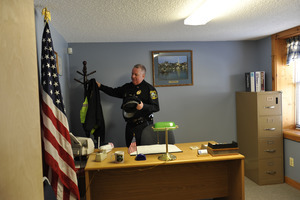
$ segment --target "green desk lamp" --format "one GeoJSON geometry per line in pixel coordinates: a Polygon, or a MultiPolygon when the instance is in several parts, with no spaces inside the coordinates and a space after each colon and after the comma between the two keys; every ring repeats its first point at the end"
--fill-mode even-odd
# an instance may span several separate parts
{"type": "Polygon", "coordinates": [[[154,131],[165,131],[165,135],[166,149],[166,153],[158,157],[159,160],[165,161],[169,161],[176,160],[176,156],[173,155],[168,152],[168,130],[174,130],[178,128],[178,126],[173,122],[158,122],[154,124],[154,127],[152,127],[154,131]]]}

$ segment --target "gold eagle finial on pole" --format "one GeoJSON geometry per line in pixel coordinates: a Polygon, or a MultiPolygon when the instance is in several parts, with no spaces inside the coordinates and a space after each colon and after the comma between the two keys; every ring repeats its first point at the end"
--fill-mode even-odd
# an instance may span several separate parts
{"type": "Polygon", "coordinates": [[[51,22],[51,15],[50,11],[48,11],[46,7],[42,9],[42,15],[44,15],[44,21],[45,19],[48,24],[49,19],[51,22]]]}

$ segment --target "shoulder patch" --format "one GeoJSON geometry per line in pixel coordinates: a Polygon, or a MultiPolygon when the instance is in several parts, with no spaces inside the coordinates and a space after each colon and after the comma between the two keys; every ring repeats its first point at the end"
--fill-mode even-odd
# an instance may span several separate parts
{"type": "Polygon", "coordinates": [[[150,93],[151,99],[153,99],[153,100],[158,98],[157,92],[155,90],[151,90],[150,93]]]}

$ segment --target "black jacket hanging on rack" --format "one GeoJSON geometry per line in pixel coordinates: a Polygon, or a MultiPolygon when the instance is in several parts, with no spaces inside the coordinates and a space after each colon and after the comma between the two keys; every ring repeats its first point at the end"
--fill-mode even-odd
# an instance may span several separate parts
{"type": "Polygon", "coordinates": [[[105,139],[105,126],[102,108],[98,86],[95,79],[91,79],[88,83],[88,89],[86,93],[88,101],[88,109],[86,115],[85,122],[83,125],[87,137],[90,137],[90,134],[94,127],[95,128],[95,132],[93,133],[94,137],[95,140],[98,141],[98,137],[100,137],[101,143],[102,144],[104,143],[105,139]]]}

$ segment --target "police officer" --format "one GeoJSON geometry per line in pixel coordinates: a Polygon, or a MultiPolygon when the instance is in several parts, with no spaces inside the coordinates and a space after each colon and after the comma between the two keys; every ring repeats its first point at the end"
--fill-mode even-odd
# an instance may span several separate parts
{"type": "Polygon", "coordinates": [[[139,145],[141,140],[141,135],[144,128],[149,125],[153,123],[153,113],[158,111],[161,109],[159,107],[158,94],[155,88],[144,80],[146,73],[146,69],[144,65],[140,64],[136,64],[132,70],[131,78],[132,82],[127,83],[120,87],[114,88],[106,86],[97,82],[99,89],[105,93],[111,96],[119,98],[123,98],[123,102],[122,106],[123,110],[123,116],[126,122],[126,131],[125,135],[126,141],[126,146],[129,147],[133,137],[133,134],[135,134],[136,140],[137,145],[139,145]],[[133,110],[132,105],[134,105],[133,110]]]}

